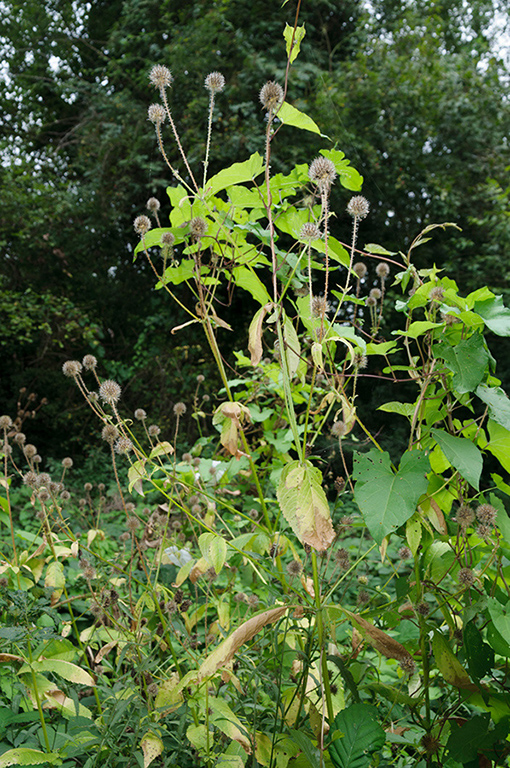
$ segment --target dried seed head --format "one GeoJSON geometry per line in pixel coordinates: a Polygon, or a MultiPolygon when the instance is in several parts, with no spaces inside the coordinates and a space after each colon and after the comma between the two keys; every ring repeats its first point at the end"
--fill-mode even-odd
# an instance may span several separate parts
{"type": "Polygon", "coordinates": [[[196,240],[202,238],[207,230],[207,222],[203,218],[199,217],[194,217],[190,222],[190,230],[192,237],[196,240]]]}
{"type": "Polygon", "coordinates": [[[101,383],[99,390],[99,395],[102,401],[109,404],[114,404],[118,402],[120,398],[121,392],[121,388],[118,383],[112,380],[106,380],[101,383]]]}
{"type": "Polygon", "coordinates": [[[486,541],[490,538],[492,531],[492,527],[487,525],[481,524],[476,528],[476,533],[478,537],[486,541]]]}
{"type": "Polygon", "coordinates": [[[35,446],[31,444],[26,444],[23,448],[23,452],[26,458],[30,460],[31,459],[37,454],[37,450],[35,446]]]}
{"type": "Polygon", "coordinates": [[[313,296],[311,304],[311,313],[313,317],[322,318],[327,314],[330,309],[330,304],[324,296],[313,296]]]}
{"type": "Polygon", "coordinates": [[[102,439],[112,445],[119,436],[119,431],[114,425],[110,424],[106,424],[103,428],[101,434],[102,439]]]}
{"type": "Polygon", "coordinates": [[[399,664],[401,668],[407,675],[411,676],[415,673],[416,669],[416,664],[411,656],[406,656],[400,660],[399,664]]]}
{"type": "Polygon", "coordinates": [[[377,298],[376,300],[373,296],[369,295],[366,299],[366,306],[370,307],[374,307],[377,306],[377,298]]]}
{"type": "Polygon", "coordinates": [[[148,117],[149,121],[158,126],[162,125],[166,119],[166,112],[164,108],[161,104],[151,104],[148,109],[148,117]]]}
{"type": "Polygon", "coordinates": [[[121,436],[116,442],[114,448],[115,452],[121,455],[129,453],[133,448],[132,441],[128,438],[121,436]]]}
{"type": "Polygon", "coordinates": [[[6,415],[2,415],[1,417],[0,415],[0,429],[5,430],[9,429],[12,425],[12,420],[10,416],[6,415]]]}
{"type": "Polygon", "coordinates": [[[38,464],[42,462],[42,457],[38,454],[37,453],[33,456],[32,461],[34,464],[38,464]]]}
{"type": "Polygon", "coordinates": [[[144,409],[140,408],[139,408],[135,410],[134,415],[137,420],[144,421],[147,417],[147,415],[144,409]]]}
{"type": "Polygon", "coordinates": [[[84,485],[84,488],[85,492],[89,493],[91,492],[93,487],[91,483],[90,482],[86,482],[84,485]]]}
{"type": "Polygon", "coordinates": [[[158,199],[154,197],[152,197],[147,200],[146,206],[149,211],[153,213],[157,213],[160,209],[161,205],[158,199]]]}
{"type": "Polygon", "coordinates": [[[155,87],[160,89],[164,89],[170,86],[173,80],[173,77],[170,71],[166,66],[162,65],[155,65],[151,70],[149,76],[150,83],[155,87]]]}
{"type": "Polygon", "coordinates": [[[425,733],[421,740],[421,744],[426,753],[430,755],[435,754],[438,752],[441,746],[440,740],[435,736],[430,733],[425,733]]]}
{"type": "Polygon", "coordinates": [[[300,562],[296,560],[292,560],[287,566],[287,570],[288,574],[292,577],[301,575],[302,570],[302,566],[300,562]]]}
{"type": "Polygon", "coordinates": [[[212,94],[220,92],[224,89],[225,85],[225,78],[221,73],[214,71],[207,75],[205,79],[204,84],[205,88],[212,94]]]}
{"type": "Polygon", "coordinates": [[[330,159],[320,156],[313,160],[309,168],[309,178],[316,183],[321,191],[328,191],[337,176],[337,172],[334,164],[330,159]]]}
{"type": "Polygon", "coordinates": [[[205,380],[205,376],[202,374],[198,374],[196,378],[197,383],[200,384],[204,382],[205,380]]]}
{"type": "Polygon", "coordinates": [[[171,232],[165,232],[161,237],[161,245],[172,247],[175,241],[175,235],[171,232]]]}
{"type": "Polygon", "coordinates": [[[276,111],[283,101],[284,97],[284,92],[281,86],[277,83],[273,81],[268,81],[261,89],[259,95],[260,102],[264,108],[270,112],[276,111]]]}
{"type": "Polygon", "coordinates": [[[398,551],[398,555],[401,560],[406,560],[412,558],[412,553],[411,549],[407,546],[402,546],[398,551]]]}
{"type": "Polygon", "coordinates": [[[321,235],[319,228],[312,222],[307,222],[301,227],[299,238],[303,240],[310,242],[320,239],[321,235]]]}
{"type": "Polygon", "coordinates": [[[353,367],[357,370],[364,369],[366,368],[368,363],[367,357],[360,349],[356,349],[352,358],[352,363],[353,367]]]}
{"type": "Polygon", "coordinates": [[[137,234],[144,236],[151,228],[151,222],[149,218],[145,215],[141,215],[136,217],[133,224],[134,229],[137,234]]]}
{"type": "Polygon", "coordinates": [[[173,410],[174,414],[179,417],[185,414],[187,409],[185,404],[181,402],[179,402],[174,405],[173,410]]]}
{"type": "Polygon", "coordinates": [[[343,492],[345,488],[346,481],[343,477],[337,476],[335,479],[334,484],[335,490],[339,493],[343,492]]]}
{"type": "Polygon", "coordinates": [[[48,486],[51,482],[51,477],[48,473],[42,472],[44,473],[40,473],[37,477],[36,483],[36,487],[48,487],[48,486]]]}
{"type": "Polygon", "coordinates": [[[473,570],[469,568],[461,568],[458,573],[457,579],[459,583],[463,586],[468,588],[474,585],[476,581],[476,577],[473,570]]]}
{"type": "Polygon", "coordinates": [[[475,521],[475,515],[473,511],[470,506],[466,504],[462,504],[459,508],[456,513],[456,521],[464,530],[475,521]]]}
{"type": "Polygon", "coordinates": [[[91,354],[88,354],[83,357],[82,363],[83,367],[87,370],[94,370],[97,366],[97,360],[95,356],[91,354]]]}
{"type": "Polygon", "coordinates": [[[369,296],[378,300],[381,298],[382,294],[381,290],[378,288],[374,288],[370,290],[369,296]]]}
{"type": "Polygon", "coordinates": [[[416,611],[420,616],[425,617],[429,614],[430,610],[430,609],[429,605],[425,602],[422,601],[416,605],[416,611]]]}
{"type": "Polygon", "coordinates": [[[349,201],[347,205],[347,211],[350,215],[359,219],[363,219],[368,216],[369,210],[369,203],[367,199],[363,196],[353,196],[349,201]]]}
{"type": "Polygon", "coordinates": [[[23,475],[23,483],[29,487],[35,488],[37,481],[37,475],[34,471],[29,471],[23,475]]]}
{"type": "Polygon", "coordinates": [[[68,377],[75,377],[79,375],[82,369],[82,364],[78,361],[74,360],[70,360],[65,362],[62,367],[63,374],[68,377]]]}
{"type": "Polygon", "coordinates": [[[484,525],[488,525],[492,526],[495,524],[497,517],[497,511],[492,505],[488,504],[483,504],[478,506],[476,510],[476,516],[480,523],[484,525]]]}
{"type": "Polygon", "coordinates": [[[133,516],[128,518],[126,525],[127,529],[132,533],[133,533],[140,527],[140,523],[138,519],[133,516]]]}
{"type": "Polygon", "coordinates": [[[429,297],[431,302],[441,302],[444,296],[444,289],[440,286],[435,286],[435,287],[431,289],[429,297]]]}
{"type": "Polygon", "coordinates": [[[379,278],[383,281],[388,277],[390,270],[390,269],[389,265],[385,262],[381,262],[377,265],[376,269],[376,273],[379,278]]]}
{"type": "Polygon", "coordinates": [[[38,491],[37,496],[40,501],[44,503],[50,500],[51,497],[49,491],[45,488],[43,487],[42,489],[38,491]]]}
{"type": "Polygon", "coordinates": [[[161,431],[160,427],[154,424],[148,427],[148,430],[149,436],[153,437],[157,437],[161,432],[161,431]]]}
{"type": "Polygon", "coordinates": [[[356,262],[353,266],[353,270],[357,276],[359,280],[363,279],[366,276],[367,272],[367,266],[362,262],[356,262]]]}
{"type": "Polygon", "coordinates": [[[60,495],[60,498],[62,501],[66,501],[70,500],[71,496],[70,492],[66,490],[63,490],[60,495]]]}
{"type": "Polygon", "coordinates": [[[19,432],[15,434],[13,439],[16,444],[21,447],[25,444],[26,440],[26,436],[23,432],[19,432]]]}
{"type": "Polygon", "coordinates": [[[73,466],[73,462],[72,458],[68,457],[65,457],[61,462],[64,469],[69,469],[73,466]]]}
{"type": "Polygon", "coordinates": [[[341,439],[347,432],[347,426],[343,421],[339,420],[332,425],[331,432],[332,435],[341,439]]]}

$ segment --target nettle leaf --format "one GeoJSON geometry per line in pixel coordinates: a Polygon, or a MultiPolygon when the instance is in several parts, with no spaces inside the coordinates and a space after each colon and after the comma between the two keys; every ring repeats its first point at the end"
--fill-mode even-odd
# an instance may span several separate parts
{"type": "Polygon", "coordinates": [[[308,461],[301,462],[297,459],[287,465],[282,471],[277,492],[278,502],[285,518],[302,544],[307,544],[319,551],[324,551],[330,546],[336,536],[331,522],[329,505],[322,484],[322,473],[308,461]]]}
{"type": "Polygon", "coordinates": [[[475,394],[484,402],[489,406],[489,413],[491,418],[506,429],[510,430],[510,399],[501,387],[489,387],[484,384],[480,384],[475,390],[475,394]]]}
{"type": "Polygon", "coordinates": [[[335,768],[367,768],[372,762],[371,755],[381,749],[386,739],[385,731],[378,722],[378,712],[375,707],[367,704],[354,704],[337,714],[329,732],[333,734],[333,740],[330,745],[329,750],[330,757],[335,768]],[[335,731],[340,731],[340,736],[335,739],[335,731]]]}
{"type": "Polygon", "coordinates": [[[451,758],[465,765],[476,759],[482,740],[489,734],[490,714],[476,715],[470,718],[462,727],[453,721],[451,725],[451,732],[447,744],[448,751],[451,758]]]}
{"type": "Polygon", "coordinates": [[[445,365],[453,374],[452,384],[455,390],[461,394],[474,391],[478,386],[484,377],[489,360],[489,356],[484,344],[482,334],[475,333],[468,339],[461,341],[453,347],[445,343],[441,343],[434,347],[434,352],[445,361],[445,365]]]}
{"type": "Polygon", "coordinates": [[[368,454],[355,454],[353,476],[357,480],[355,488],[355,499],[363,515],[366,525],[376,542],[381,545],[384,537],[405,523],[415,512],[419,497],[427,491],[428,483],[426,473],[430,468],[428,456],[422,451],[404,452],[398,472],[393,471],[389,454],[372,449],[368,454]]]}
{"type": "Polygon", "coordinates": [[[503,303],[502,296],[500,295],[489,299],[475,302],[473,309],[484,321],[487,327],[496,334],[502,336],[510,336],[510,309],[506,308],[503,303]]]}
{"type": "Polygon", "coordinates": [[[481,473],[483,466],[482,454],[475,444],[466,438],[460,437],[454,437],[443,430],[431,429],[431,434],[437,442],[447,459],[463,478],[469,482],[472,486],[478,490],[481,473]]]}

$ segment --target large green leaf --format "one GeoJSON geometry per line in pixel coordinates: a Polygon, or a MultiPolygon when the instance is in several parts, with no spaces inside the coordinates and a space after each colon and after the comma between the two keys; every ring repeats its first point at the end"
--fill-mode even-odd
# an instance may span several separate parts
{"type": "Polygon", "coordinates": [[[213,194],[228,187],[252,180],[262,173],[264,169],[263,157],[257,152],[250,156],[246,161],[239,163],[235,163],[219,172],[208,180],[206,185],[207,191],[213,194]]]}
{"type": "Polygon", "coordinates": [[[393,472],[389,454],[372,449],[368,454],[355,454],[353,476],[357,480],[355,488],[355,499],[363,515],[366,524],[375,541],[380,544],[385,536],[406,522],[415,513],[417,503],[421,495],[426,492],[428,484],[426,473],[430,467],[428,458],[423,451],[405,452],[402,458],[398,472],[393,472]]]}
{"type": "Polygon", "coordinates": [[[510,472],[510,431],[493,420],[489,420],[488,425],[490,440],[486,447],[498,460],[505,470],[510,472]]]}
{"type": "Polygon", "coordinates": [[[333,738],[329,748],[330,757],[335,768],[367,768],[371,763],[371,755],[380,750],[384,744],[386,739],[385,732],[378,721],[378,713],[376,708],[367,704],[354,704],[338,714],[331,727],[331,732],[340,731],[342,735],[338,738],[333,738]]]}
{"type": "Polygon", "coordinates": [[[488,353],[485,347],[483,338],[481,334],[476,333],[452,347],[444,343],[439,344],[434,348],[435,354],[444,359],[446,367],[453,373],[452,383],[455,390],[460,393],[472,392],[476,389],[484,377],[489,359],[488,353]]]}
{"type": "Polygon", "coordinates": [[[483,465],[482,454],[475,444],[466,438],[452,436],[443,430],[431,429],[431,434],[437,442],[448,460],[464,479],[468,481],[474,488],[479,489],[479,482],[483,465]]]}
{"type": "Polygon", "coordinates": [[[294,127],[316,133],[325,138],[329,138],[322,133],[316,123],[307,115],[291,105],[284,101],[277,113],[277,118],[283,123],[294,127]]]}
{"type": "Polygon", "coordinates": [[[499,387],[489,387],[481,383],[476,389],[476,395],[489,406],[489,413],[491,418],[506,429],[510,430],[510,400],[504,391],[499,387]]]}
{"type": "Polygon", "coordinates": [[[475,302],[473,309],[484,321],[488,328],[496,334],[502,336],[510,336],[510,310],[503,305],[502,295],[483,301],[475,302]]]}
{"type": "Polygon", "coordinates": [[[233,268],[232,273],[235,283],[242,288],[250,293],[256,301],[257,301],[262,305],[269,303],[271,299],[267,290],[261,280],[253,270],[245,266],[242,266],[233,268]]]}
{"type": "Polygon", "coordinates": [[[322,487],[322,473],[308,461],[302,462],[295,460],[283,468],[277,493],[277,498],[284,516],[301,543],[308,544],[315,549],[321,551],[326,550],[335,538],[334,530],[331,522],[329,505],[324,491],[322,487]]]}
{"type": "Polygon", "coordinates": [[[5,752],[0,756],[0,768],[16,765],[61,765],[62,763],[58,753],[52,752],[50,753],[30,748],[19,747],[5,752]]]}
{"type": "Polygon", "coordinates": [[[450,756],[454,759],[459,761],[464,765],[474,760],[477,756],[481,741],[489,733],[490,713],[481,715],[477,715],[470,717],[468,722],[461,726],[453,721],[451,725],[451,732],[447,744],[450,756]]]}
{"type": "Polygon", "coordinates": [[[480,631],[473,620],[465,625],[463,633],[463,640],[469,673],[475,682],[479,682],[481,678],[490,673],[494,664],[494,653],[491,647],[483,641],[482,635],[480,631]]]}

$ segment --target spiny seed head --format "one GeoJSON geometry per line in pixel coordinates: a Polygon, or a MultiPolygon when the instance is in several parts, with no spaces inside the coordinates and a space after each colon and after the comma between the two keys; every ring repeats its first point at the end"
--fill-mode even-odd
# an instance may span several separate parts
{"type": "Polygon", "coordinates": [[[166,112],[163,106],[160,104],[155,103],[150,105],[148,109],[148,120],[157,126],[161,125],[165,122],[166,118],[166,112]]]}
{"type": "Polygon", "coordinates": [[[438,752],[441,746],[440,740],[435,736],[430,733],[425,733],[421,740],[421,744],[426,753],[430,755],[435,754],[438,752]]]}
{"type": "Polygon", "coordinates": [[[161,432],[161,430],[159,426],[154,424],[148,427],[148,430],[149,436],[153,437],[157,437],[161,432]]]}
{"type": "Polygon", "coordinates": [[[202,374],[198,374],[196,378],[196,380],[198,384],[202,384],[205,380],[205,376],[202,374]]]}
{"type": "Polygon", "coordinates": [[[31,459],[37,454],[37,450],[35,446],[32,444],[26,444],[23,448],[23,452],[26,458],[30,460],[31,459]]]}
{"type": "Polygon", "coordinates": [[[370,290],[369,296],[378,300],[380,299],[382,294],[380,289],[378,288],[374,288],[370,290]]]}
{"type": "Polygon", "coordinates": [[[355,196],[350,199],[347,205],[347,211],[350,215],[359,219],[363,219],[368,216],[369,210],[369,203],[367,199],[363,196],[359,195],[360,196],[355,196]]]}
{"type": "Polygon", "coordinates": [[[85,492],[89,493],[91,492],[93,487],[91,483],[90,482],[86,482],[84,485],[84,488],[85,492]]]}
{"type": "Polygon", "coordinates": [[[349,567],[349,554],[345,548],[339,548],[335,553],[334,558],[337,563],[342,570],[347,570],[349,567]]]}
{"type": "Polygon", "coordinates": [[[73,466],[73,462],[72,458],[68,457],[65,457],[61,462],[64,469],[69,469],[73,466]]]}
{"type": "Polygon", "coordinates": [[[119,431],[114,425],[110,424],[106,424],[103,428],[101,434],[102,439],[112,445],[119,436],[119,431]]]}
{"type": "Polygon", "coordinates": [[[214,72],[209,73],[205,79],[204,84],[205,88],[212,94],[220,92],[224,89],[225,85],[225,79],[223,75],[219,72],[214,71],[214,72]]]}
{"type": "Polygon", "coordinates": [[[181,402],[179,402],[174,405],[173,410],[174,414],[179,417],[185,414],[187,409],[185,404],[181,402]]]}
{"type": "Polygon", "coordinates": [[[390,269],[389,265],[385,262],[381,262],[377,265],[376,269],[376,273],[380,280],[384,281],[388,276],[390,271],[390,269]]]}
{"type": "Polygon", "coordinates": [[[356,370],[365,369],[368,363],[367,357],[361,350],[357,349],[353,353],[352,362],[353,366],[356,370]]]}
{"type": "Polygon", "coordinates": [[[133,516],[128,518],[126,525],[127,529],[132,533],[133,533],[140,527],[140,523],[138,519],[133,516]]]}
{"type": "Polygon", "coordinates": [[[14,435],[14,442],[21,447],[25,444],[26,440],[26,436],[23,432],[19,432],[14,435]]]}
{"type": "Polygon", "coordinates": [[[369,295],[366,300],[366,306],[371,307],[373,307],[372,308],[377,306],[377,299],[376,299],[371,295],[369,295]]]}
{"type": "Polygon", "coordinates": [[[311,313],[313,317],[320,318],[324,317],[330,309],[330,304],[324,296],[313,296],[311,304],[311,313]]]}
{"type": "Polygon", "coordinates": [[[429,614],[430,610],[430,609],[429,605],[425,602],[421,601],[423,602],[419,602],[416,606],[416,611],[420,616],[425,617],[429,614]]]}
{"type": "Polygon", "coordinates": [[[194,217],[190,222],[190,232],[192,236],[195,240],[202,238],[205,234],[207,230],[207,222],[203,218],[199,217],[194,217]]]}
{"type": "Polygon", "coordinates": [[[472,524],[475,519],[475,514],[470,506],[466,504],[462,504],[459,508],[456,513],[456,520],[459,525],[465,530],[468,526],[472,524]]]}
{"type": "Polygon", "coordinates": [[[161,205],[158,199],[154,197],[152,197],[147,200],[146,206],[149,211],[153,213],[157,213],[160,209],[161,205]]]}
{"type": "Polygon", "coordinates": [[[306,222],[302,227],[300,231],[300,239],[310,242],[320,239],[321,235],[320,231],[316,224],[312,222],[306,222]]]}
{"type": "Polygon", "coordinates": [[[402,560],[406,560],[411,558],[412,557],[412,553],[411,549],[407,546],[402,546],[398,551],[399,558],[402,560]]]}
{"type": "Polygon", "coordinates": [[[477,536],[482,539],[486,541],[490,538],[492,531],[492,527],[487,525],[481,524],[477,527],[476,532],[477,536]]]}
{"type": "Polygon", "coordinates": [[[342,420],[338,420],[332,425],[331,432],[332,435],[341,439],[347,432],[347,426],[342,420]]]}
{"type": "Polygon", "coordinates": [[[402,670],[409,676],[413,675],[416,670],[416,664],[413,659],[409,656],[405,656],[400,660],[399,664],[402,670]]]}
{"type": "Polygon", "coordinates": [[[296,560],[292,560],[287,566],[287,571],[290,576],[298,576],[301,574],[302,570],[302,566],[300,562],[296,560]]]}
{"type": "Polygon", "coordinates": [[[359,280],[361,280],[366,276],[367,272],[367,266],[362,262],[356,262],[353,266],[353,270],[357,276],[359,280]]]}
{"type": "Polygon", "coordinates": [[[133,445],[130,439],[123,436],[120,436],[116,442],[114,448],[115,452],[121,455],[129,453],[133,449],[133,445]]]}
{"type": "Polygon", "coordinates": [[[476,510],[476,516],[480,523],[484,525],[489,525],[493,526],[495,524],[497,517],[497,511],[492,505],[488,504],[483,504],[478,506],[476,510]]]}
{"type": "Polygon", "coordinates": [[[264,108],[270,112],[276,111],[283,101],[284,97],[284,92],[282,87],[277,83],[273,81],[268,81],[261,89],[259,95],[260,102],[264,108]]]}
{"type": "Polygon", "coordinates": [[[27,485],[29,487],[35,487],[37,482],[37,475],[34,471],[29,471],[23,475],[23,484],[27,485]]]}
{"type": "Polygon", "coordinates": [[[51,481],[51,477],[48,473],[42,472],[44,473],[40,473],[37,477],[36,484],[37,487],[48,487],[51,481]]]}
{"type": "Polygon", "coordinates": [[[63,490],[60,495],[60,498],[62,501],[66,501],[70,500],[71,496],[70,492],[66,490],[63,490]]]}
{"type": "Polygon", "coordinates": [[[440,286],[435,286],[435,287],[431,289],[429,297],[431,302],[439,302],[443,299],[444,295],[444,291],[442,287],[440,286]]]}
{"type": "Polygon", "coordinates": [[[37,496],[40,501],[44,503],[50,500],[50,494],[48,490],[44,487],[38,492],[37,496]]]}
{"type": "Polygon", "coordinates": [[[473,570],[469,568],[461,568],[458,573],[457,579],[459,583],[463,586],[468,588],[474,585],[476,581],[476,577],[473,570]]]}
{"type": "Polygon", "coordinates": [[[90,354],[88,354],[83,357],[82,363],[83,367],[87,370],[94,370],[97,366],[97,359],[94,355],[90,354]]]}
{"type": "Polygon", "coordinates": [[[38,464],[42,462],[42,457],[38,454],[37,453],[33,456],[32,461],[33,463],[38,464]]]}
{"type": "Polygon", "coordinates": [[[63,374],[68,377],[72,377],[74,378],[79,375],[82,369],[82,365],[79,361],[75,360],[69,360],[64,363],[62,367],[63,374]]]}
{"type": "Polygon", "coordinates": [[[5,430],[9,429],[12,425],[12,420],[10,416],[6,415],[2,415],[1,417],[0,415],[0,429],[5,430]]]}
{"type": "Polygon", "coordinates": [[[161,239],[161,245],[170,247],[174,245],[175,239],[175,235],[171,232],[166,232],[162,234],[161,239]]]}
{"type": "Polygon", "coordinates": [[[170,71],[166,66],[162,65],[155,65],[151,70],[149,76],[150,83],[155,87],[160,89],[164,89],[170,86],[173,80],[173,77],[170,71]]]}
{"type": "Polygon", "coordinates": [[[7,440],[2,444],[2,445],[0,449],[4,456],[10,456],[12,453],[12,448],[9,444],[7,440]]]}
{"type": "Polygon", "coordinates": [[[345,487],[345,480],[343,477],[337,476],[335,479],[334,484],[335,490],[339,493],[343,492],[343,491],[345,487]]]}
{"type": "Polygon", "coordinates": [[[137,420],[144,421],[147,417],[147,415],[144,409],[140,408],[139,408],[135,410],[134,415],[137,420]]]}
{"type": "Polygon", "coordinates": [[[337,172],[334,164],[330,159],[320,156],[313,160],[309,168],[309,179],[315,182],[321,191],[328,191],[337,176],[337,172]]]}
{"type": "Polygon", "coordinates": [[[133,224],[134,229],[137,234],[144,236],[151,228],[151,222],[149,218],[145,215],[141,215],[136,217],[133,224]]]}
{"type": "Polygon", "coordinates": [[[121,388],[119,384],[113,380],[106,380],[101,383],[99,390],[99,395],[102,401],[109,404],[114,404],[118,402],[120,398],[121,392],[121,388]]]}

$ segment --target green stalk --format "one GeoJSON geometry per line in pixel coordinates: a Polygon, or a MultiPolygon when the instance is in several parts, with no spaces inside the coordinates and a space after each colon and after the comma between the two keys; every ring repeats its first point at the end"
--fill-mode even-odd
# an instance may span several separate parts
{"type": "Polygon", "coordinates": [[[334,719],[334,715],[329,678],[329,674],[327,666],[327,655],[325,646],[326,644],[325,633],[323,620],[320,589],[317,559],[317,553],[312,550],[312,558],[313,580],[315,597],[316,613],[316,621],[318,633],[318,638],[321,657],[321,668],[323,687],[323,695],[325,694],[329,722],[332,723],[334,719]]]}

